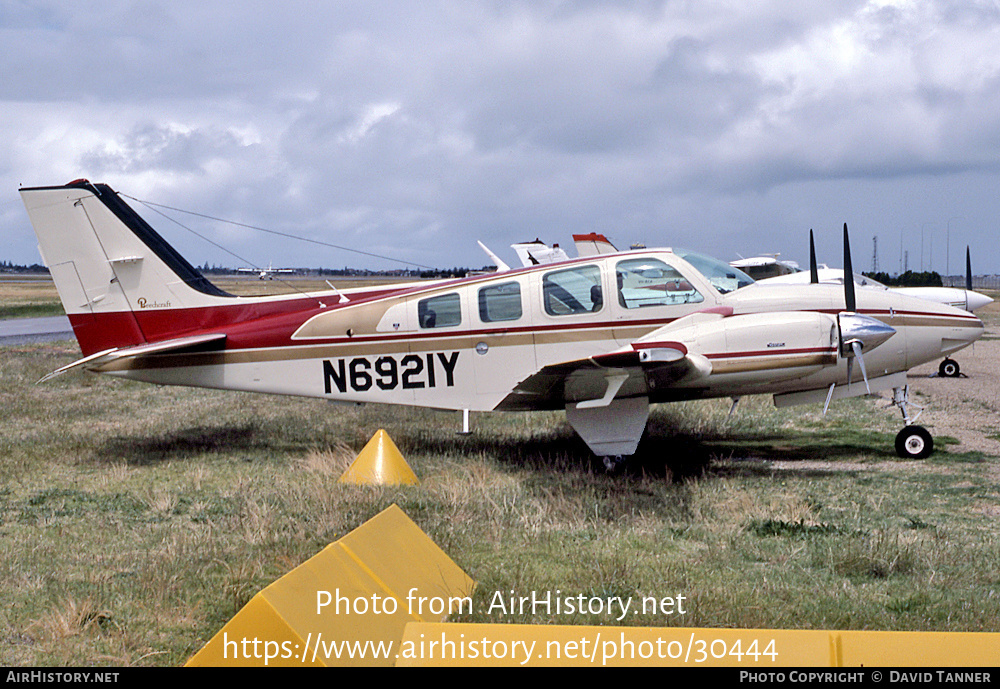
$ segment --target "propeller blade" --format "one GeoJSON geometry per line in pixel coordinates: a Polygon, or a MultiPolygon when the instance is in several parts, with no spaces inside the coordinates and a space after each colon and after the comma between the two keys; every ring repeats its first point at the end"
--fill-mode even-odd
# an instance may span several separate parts
{"type": "Polygon", "coordinates": [[[818,272],[818,268],[815,251],[813,230],[810,228],[810,284],[819,284],[818,272]]]}
{"type": "Polygon", "coordinates": [[[896,333],[895,329],[871,317],[855,313],[842,312],[838,316],[838,324],[840,332],[840,355],[847,359],[848,390],[850,390],[853,374],[853,360],[858,359],[867,389],[870,394],[870,387],[863,358],[863,351],[874,349],[884,343],[896,333]]]}
{"type": "Polygon", "coordinates": [[[861,369],[866,388],[869,394],[871,393],[862,352],[862,346],[860,342],[855,340],[851,344],[855,357],[858,361],[861,369]]]}
{"type": "Polygon", "coordinates": [[[852,267],[847,224],[844,222],[844,280],[846,312],[856,312],[856,300],[854,278],[853,267],[852,267]]]}
{"type": "Polygon", "coordinates": [[[971,265],[970,250],[967,245],[966,262],[966,290],[970,291],[973,289],[972,284],[972,272],[971,265]]]}

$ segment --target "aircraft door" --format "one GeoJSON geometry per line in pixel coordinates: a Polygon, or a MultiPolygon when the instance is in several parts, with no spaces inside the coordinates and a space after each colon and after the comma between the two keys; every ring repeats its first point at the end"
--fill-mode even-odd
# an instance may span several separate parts
{"type": "Polygon", "coordinates": [[[530,314],[526,300],[528,292],[525,278],[512,278],[502,281],[498,280],[476,287],[470,293],[474,313],[473,317],[477,322],[473,338],[477,389],[480,394],[487,393],[491,409],[519,382],[537,370],[530,314]]]}
{"type": "Polygon", "coordinates": [[[415,305],[417,330],[409,345],[409,353],[399,363],[401,389],[408,394],[412,394],[416,405],[453,409],[470,408],[469,399],[475,397],[475,373],[469,336],[471,321],[467,289],[439,292],[417,300],[415,305]]]}

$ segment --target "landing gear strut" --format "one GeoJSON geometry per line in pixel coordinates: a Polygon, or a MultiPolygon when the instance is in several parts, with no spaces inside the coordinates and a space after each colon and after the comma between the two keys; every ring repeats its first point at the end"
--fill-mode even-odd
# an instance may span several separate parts
{"type": "Polygon", "coordinates": [[[909,406],[919,406],[909,401],[909,387],[905,386],[901,388],[894,388],[892,405],[899,407],[903,416],[905,426],[895,438],[895,448],[898,456],[909,459],[923,459],[931,455],[933,451],[933,439],[931,435],[924,427],[913,424],[922,413],[922,409],[912,418],[909,413],[909,406]]]}

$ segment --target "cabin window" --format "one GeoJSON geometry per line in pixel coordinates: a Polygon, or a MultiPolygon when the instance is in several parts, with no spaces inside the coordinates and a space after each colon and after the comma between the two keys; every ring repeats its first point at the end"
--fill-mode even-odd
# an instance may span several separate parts
{"type": "Polygon", "coordinates": [[[421,328],[437,328],[461,325],[461,312],[460,297],[458,293],[450,293],[444,295],[423,299],[418,302],[418,321],[421,328]]]}
{"type": "Polygon", "coordinates": [[[478,293],[479,312],[481,321],[485,323],[516,320],[522,316],[521,292],[519,282],[507,282],[497,285],[493,285],[481,288],[478,293]]]}
{"type": "Polygon", "coordinates": [[[628,309],[656,306],[686,304],[702,302],[704,298],[687,279],[682,276],[677,270],[657,259],[645,258],[620,261],[616,267],[619,304],[628,309]]]}
{"type": "Polygon", "coordinates": [[[564,270],[553,271],[545,274],[542,281],[544,309],[550,315],[556,316],[600,312],[603,308],[604,302],[599,266],[588,265],[564,270]]]}

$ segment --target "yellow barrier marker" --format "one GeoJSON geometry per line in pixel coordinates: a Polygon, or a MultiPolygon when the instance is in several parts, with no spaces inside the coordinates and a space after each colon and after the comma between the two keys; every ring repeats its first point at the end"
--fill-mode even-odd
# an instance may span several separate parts
{"type": "Polygon", "coordinates": [[[725,666],[763,672],[780,668],[838,667],[842,668],[915,667],[994,667],[1000,663],[1000,633],[787,630],[441,623],[451,615],[473,612],[471,596],[475,583],[394,504],[257,594],[206,646],[188,661],[187,666],[305,666],[309,665],[404,666],[725,666]]]}
{"type": "Polygon", "coordinates": [[[441,621],[461,605],[468,611],[474,582],[394,504],[260,592],[186,664],[190,666],[296,666],[351,665],[366,666],[395,664],[398,642],[408,621],[441,621]]]}
{"type": "Polygon", "coordinates": [[[399,649],[397,666],[569,666],[610,667],[634,666],[737,667],[756,673],[783,668],[835,667],[848,668],[909,667],[995,667],[1000,661],[1000,633],[832,631],[828,630],[780,630],[697,628],[656,628],[550,625],[413,623],[407,624],[399,649]]]}
{"type": "Polygon", "coordinates": [[[839,636],[839,650],[842,666],[894,667],[1000,667],[1000,633],[942,632],[842,631],[832,633],[839,636]]]}
{"type": "Polygon", "coordinates": [[[419,480],[385,430],[380,429],[370,440],[340,478],[339,482],[345,483],[383,485],[419,485],[419,480]]]}

